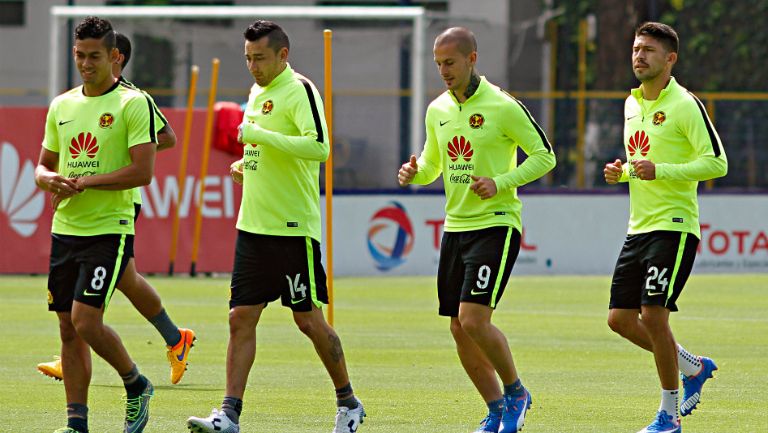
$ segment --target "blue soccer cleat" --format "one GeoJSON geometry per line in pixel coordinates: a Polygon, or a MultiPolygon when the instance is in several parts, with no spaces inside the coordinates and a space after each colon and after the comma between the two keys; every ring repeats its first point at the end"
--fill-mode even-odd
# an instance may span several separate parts
{"type": "Polygon", "coordinates": [[[501,417],[490,414],[481,421],[479,428],[473,433],[498,433],[500,427],[501,421],[501,417]]]}
{"type": "Polygon", "coordinates": [[[149,403],[154,393],[154,389],[152,384],[146,377],[147,383],[145,388],[140,395],[134,398],[126,398],[126,412],[124,433],[142,433],[149,419],[149,403]]]}
{"type": "Polygon", "coordinates": [[[701,357],[702,368],[700,372],[693,376],[688,376],[682,375],[683,387],[683,398],[680,407],[680,412],[682,416],[689,415],[697,406],[701,398],[701,391],[704,384],[708,379],[713,377],[713,372],[718,369],[713,360],[705,357],[701,357]]]}
{"type": "Polygon", "coordinates": [[[532,399],[530,394],[527,389],[524,389],[524,395],[517,397],[504,395],[505,405],[502,417],[502,422],[499,433],[512,433],[520,431],[524,424],[526,412],[531,407],[532,399]]]}
{"type": "Polygon", "coordinates": [[[661,410],[657,412],[654,422],[637,433],[681,433],[682,431],[679,420],[675,420],[673,416],[668,415],[666,411],[661,410]]]}

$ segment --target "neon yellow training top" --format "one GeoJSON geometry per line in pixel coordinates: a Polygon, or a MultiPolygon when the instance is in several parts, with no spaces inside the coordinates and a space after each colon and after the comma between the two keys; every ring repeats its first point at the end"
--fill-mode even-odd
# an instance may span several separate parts
{"type": "Polygon", "coordinates": [[[288,66],[265,87],[253,84],[244,116],[243,131],[244,150],[243,169],[243,195],[236,228],[252,233],[282,236],[308,236],[319,241],[321,237],[321,218],[319,202],[319,168],[321,162],[327,159],[330,150],[322,100],[314,84],[288,66]]]}
{"type": "MultiPolygon", "coordinates": [[[[142,90],[127,80],[123,76],[119,76],[119,81],[129,87],[139,91],[147,97],[151,101],[155,115],[155,125],[157,135],[168,123],[168,121],[159,109],[154,100],[148,93],[142,90]]],[[[139,187],[133,189],[133,199],[135,204],[142,205],[142,198],[139,187]]]]}
{"type": "MultiPolygon", "coordinates": [[[[117,82],[101,96],[88,97],[83,94],[83,86],[72,89],[55,98],[50,105],[47,115],[43,147],[60,155],[58,172],[65,177],[72,178],[109,173],[131,164],[129,148],[137,145],[156,141],[155,115],[151,101],[141,92],[117,82]]],[[[83,192],[62,201],[54,215],[51,231],[56,234],[86,236],[105,234],[134,234],[133,189],[115,191],[88,189],[83,192]]]]}
{"type": "Polygon", "coordinates": [[[446,202],[445,231],[452,232],[475,230],[496,226],[510,226],[522,231],[521,214],[522,204],[517,195],[517,188],[541,177],[555,166],[556,160],[552,148],[545,135],[523,104],[482,77],[477,90],[463,104],[459,103],[451,91],[444,92],[429,105],[426,116],[426,140],[423,152],[418,160],[418,171],[412,182],[416,184],[430,184],[442,173],[445,186],[446,202]],[[471,175],[493,178],[499,193],[490,199],[482,200],[469,188],[472,182],[471,175]],[[522,148],[529,157],[521,164],[517,164],[517,147],[522,148]]]}
{"type": "Polygon", "coordinates": [[[727,172],[727,159],[720,139],[708,116],[703,104],[693,94],[683,87],[673,77],[655,101],[643,101],[641,88],[634,88],[625,102],[624,144],[629,163],[625,163],[620,181],[629,182],[630,206],[629,234],[645,233],[658,230],[677,231],[691,233],[700,238],[699,214],[697,198],[697,182],[724,176],[727,172]],[[651,181],[640,180],[635,173],[630,161],[644,159],[655,163],[656,179],[651,181]]]}

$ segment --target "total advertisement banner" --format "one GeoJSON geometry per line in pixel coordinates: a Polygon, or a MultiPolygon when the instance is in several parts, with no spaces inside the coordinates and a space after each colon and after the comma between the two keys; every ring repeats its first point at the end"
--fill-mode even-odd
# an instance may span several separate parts
{"type": "MultiPolygon", "coordinates": [[[[440,194],[338,195],[334,197],[333,248],[335,275],[434,275],[437,269],[444,214],[444,197],[440,194]]],[[[513,270],[514,274],[610,274],[625,238],[629,204],[627,194],[529,194],[522,191],[524,229],[520,254],[513,270]]],[[[39,156],[46,110],[41,108],[0,107],[0,273],[47,273],[50,248],[50,228],[52,213],[49,194],[38,189],[34,183],[34,170],[39,156]]],[[[198,209],[202,219],[201,241],[196,264],[199,272],[230,272],[232,268],[237,217],[242,189],[229,176],[228,169],[235,156],[212,148],[205,183],[199,177],[205,113],[199,110],[195,114],[190,142],[188,167],[179,208],[180,220],[175,270],[184,273],[190,269],[193,230],[198,209]]],[[[695,266],[697,272],[768,272],[768,202],[765,195],[704,194],[700,199],[702,237],[695,266]]],[[[171,247],[173,217],[182,183],[178,178],[183,136],[175,148],[158,153],[153,183],[141,188],[143,200],[141,216],[138,222],[135,246],[138,270],[147,273],[163,273],[168,270],[171,247]]],[[[183,128],[184,113],[180,110],[164,110],[179,135],[183,128]]]]}
{"type": "MultiPolygon", "coordinates": [[[[391,195],[387,196],[343,196],[334,200],[334,214],[344,219],[334,224],[335,270],[340,275],[428,275],[436,273],[442,232],[444,197],[437,195],[391,195]],[[361,243],[367,250],[367,254],[361,254],[361,243]]],[[[628,195],[620,194],[521,194],[524,227],[520,254],[512,272],[516,274],[611,274],[626,236],[629,207],[628,195]]],[[[707,195],[699,196],[702,237],[694,269],[699,272],[768,272],[768,202],[763,195],[707,195]]]]}

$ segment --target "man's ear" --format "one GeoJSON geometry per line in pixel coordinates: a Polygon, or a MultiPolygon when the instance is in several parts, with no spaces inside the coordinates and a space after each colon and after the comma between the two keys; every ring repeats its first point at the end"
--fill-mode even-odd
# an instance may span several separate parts
{"type": "Polygon", "coordinates": [[[678,53],[674,52],[670,52],[668,55],[668,60],[667,58],[668,63],[673,66],[676,62],[678,58],[678,53]]]}

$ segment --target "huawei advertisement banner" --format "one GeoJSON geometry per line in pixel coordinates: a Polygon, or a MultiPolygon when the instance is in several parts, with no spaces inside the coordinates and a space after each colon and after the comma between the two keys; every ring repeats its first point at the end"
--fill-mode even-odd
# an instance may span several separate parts
{"type": "MultiPolygon", "coordinates": [[[[444,214],[444,196],[437,194],[374,195],[337,195],[334,199],[334,270],[336,275],[434,275],[437,269],[444,214]]],[[[611,274],[626,234],[629,202],[625,194],[522,194],[524,229],[521,250],[513,272],[517,274],[611,274]]],[[[0,273],[47,273],[52,212],[49,194],[38,190],[34,183],[34,171],[40,151],[46,108],[0,108],[0,273]]],[[[213,148],[200,202],[201,180],[199,176],[205,113],[199,110],[195,115],[180,209],[179,241],[175,265],[176,272],[189,272],[195,215],[200,208],[203,222],[197,267],[198,272],[230,272],[232,267],[237,215],[242,189],[230,179],[229,164],[237,157],[213,148]]],[[[700,200],[702,237],[695,266],[697,272],[768,272],[768,202],[763,195],[701,195],[700,200]]],[[[178,176],[182,137],[178,137],[179,142],[175,148],[158,153],[153,182],[142,189],[143,203],[136,236],[136,257],[138,268],[143,273],[163,273],[168,271],[174,204],[181,188],[178,176]]],[[[183,130],[183,111],[164,110],[179,136],[183,130]]]]}
{"type": "MultiPolygon", "coordinates": [[[[47,108],[0,107],[0,273],[47,273],[50,248],[50,232],[52,213],[49,194],[37,189],[34,180],[34,169],[39,158],[47,108]]],[[[203,225],[197,267],[200,272],[227,272],[231,270],[236,233],[234,227],[239,207],[241,188],[232,181],[229,175],[229,164],[239,158],[212,148],[201,202],[198,200],[201,182],[199,178],[205,120],[205,111],[198,110],[194,115],[183,198],[180,204],[180,225],[178,250],[175,266],[176,272],[189,272],[194,222],[197,209],[201,208],[203,225]]],[[[135,251],[138,268],[141,272],[168,272],[173,207],[182,182],[177,181],[180,160],[184,115],[183,110],[162,110],[177,133],[177,147],[157,153],[155,167],[155,177],[150,185],[141,189],[143,200],[141,215],[136,227],[135,251]]]]}

